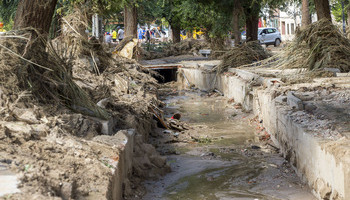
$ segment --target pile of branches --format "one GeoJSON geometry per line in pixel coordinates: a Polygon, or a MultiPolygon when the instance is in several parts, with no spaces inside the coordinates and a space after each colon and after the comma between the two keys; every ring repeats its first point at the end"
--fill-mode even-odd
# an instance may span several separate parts
{"type": "Polygon", "coordinates": [[[325,68],[335,68],[345,73],[350,71],[350,40],[346,38],[338,28],[329,21],[324,19],[310,25],[306,28],[302,30],[297,30],[295,39],[289,45],[284,52],[273,57],[273,59],[268,59],[268,63],[263,61],[249,66],[243,66],[246,67],[256,66],[263,67],[271,67],[279,69],[300,69],[301,74],[296,74],[299,76],[317,77],[327,75],[325,68]]]}
{"type": "Polygon", "coordinates": [[[62,35],[54,40],[55,44],[54,47],[57,52],[64,57],[68,57],[65,54],[73,52],[70,57],[74,56],[74,60],[78,57],[84,57],[91,58],[90,60],[94,63],[93,66],[94,66],[92,70],[98,75],[102,73],[107,67],[112,65],[113,61],[112,58],[112,54],[107,47],[102,45],[98,38],[92,37],[89,41],[87,35],[85,31],[88,27],[88,19],[86,11],[78,9],[74,9],[72,13],[69,14],[62,18],[62,22],[63,26],[62,31],[62,35]]]}
{"type": "Polygon", "coordinates": [[[240,68],[260,68],[287,69],[299,69],[293,74],[284,75],[283,72],[279,75],[284,82],[293,83],[298,83],[311,81],[315,78],[320,77],[332,77],[335,75],[334,70],[330,70],[326,68],[332,68],[339,69],[340,72],[346,73],[350,72],[350,41],[341,31],[341,30],[326,19],[324,19],[310,25],[302,30],[297,29],[295,38],[284,50],[284,51],[267,59],[247,65],[240,66],[240,68]]]}
{"type": "Polygon", "coordinates": [[[294,66],[300,68],[307,68],[310,70],[318,70],[326,68],[336,68],[343,72],[350,72],[350,40],[345,37],[339,30],[339,29],[328,20],[324,19],[310,25],[304,30],[297,32],[296,38],[294,42],[294,46],[290,49],[290,53],[298,51],[307,51],[308,53],[303,55],[303,59],[307,62],[302,62],[300,65],[294,66]]]}
{"type": "Polygon", "coordinates": [[[249,64],[266,59],[271,56],[259,43],[258,41],[253,41],[245,43],[239,47],[235,47],[223,55],[220,59],[222,59],[222,63],[215,68],[219,73],[225,72],[226,71],[230,68],[236,68],[245,65],[249,64]]]}

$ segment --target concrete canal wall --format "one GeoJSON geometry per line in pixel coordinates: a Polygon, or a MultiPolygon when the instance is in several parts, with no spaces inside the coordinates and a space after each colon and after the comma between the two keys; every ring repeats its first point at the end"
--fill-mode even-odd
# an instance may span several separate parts
{"type": "MultiPolygon", "coordinates": [[[[277,78],[268,78],[245,70],[237,69],[231,69],[227,72],[218,76],[210,70],[218,63],[209,61],[204,64],[183,63],[183,67],[179,69],[178,80],[185,87],[193,86],[202,90],[218,90],[229,99],[233,98],[236,103],[241,103],[243,107],[246,111],[252,111],[259,118],[267,132],[270,134],[273,141],[280,150],[283,155],[295,168],[297,172],[308,184],[312,188],[315,195],[318,199],[338,199],[345,200],[350,199],[350,141],[349,136],[350,130],[346,130],[342,129],[342,134],[333,134],[335,131],[331,127],[329,130],[321,125],[325,120],[314,119],[310,117],[309,126],[301,120],[307,116],[313,116],[309,113],[304,110],[310,109],[309,105],[293,95],[290,91],[297,91],[301,88],[335,88],[340,95],[342,92],[346,95],[350,88],[350,77],[336,77],[332,79],[322,80],[315,80],[313,84],[285,85],[277,78]],[[304,107],[299,111],[298,105],[304,107]],[[295,117],[298,113],[300,117],[295,117]],[[321,123],[318,127],[317,123],[321,123]],[[312,129],[309,127],[317,127],[312,129]]],[[[345,117],[342,123],[347,127],[350,123],[350,119],[345,117]]],[[[320,99],[321,97],[314,98],[306,102],[318,102],[314,99],[320,99]]]]}

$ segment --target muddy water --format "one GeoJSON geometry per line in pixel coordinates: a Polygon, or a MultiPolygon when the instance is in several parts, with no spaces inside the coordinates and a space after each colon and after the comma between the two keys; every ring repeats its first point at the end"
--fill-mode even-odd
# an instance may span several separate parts
{"type": "MultiPolygon", "coordinates": [[[[250,115],[242,112],[232,106],[227,105],[227,100],[223,97],[208,97],[206,93],[196,92],[181,92],[176,95],[167,96],[163,99],[166,104],[165,113],[168,117],[177,112],[182,114],[182,120],[192,127],[190,130],[178,133],[171,133],[175,135],[180,134],[180,139],[168,141],[161,135],[154,138],[153,142],[163,154],[167,155],[168,161],[172,168],[172,172],[157,181],[149,181],[144,184],[148,192],[143,199],[152,200],[161,199],[202,200],[222,200],[235,199],[239,200],[252,199],[266,200],[285,199],[310,200],[315,199],[309,190],[299,179],[286,161],[272,148],[256,141],[254,133],[254,126],[250,124],[250,115]]],[[[165,134],[161,129],[159,134],[165,134]]]]}

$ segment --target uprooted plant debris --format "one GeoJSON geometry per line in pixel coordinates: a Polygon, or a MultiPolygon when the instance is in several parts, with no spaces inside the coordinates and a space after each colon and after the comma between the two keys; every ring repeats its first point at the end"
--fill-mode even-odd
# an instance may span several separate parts
{"type": "Polygon", "coordinates": [[[321,20],[310,25],[305,29],[297,31],[295,39],[289,44],[283,52],[265,60],[242,67],[248,67],[267,68],[269,67],[277,69],[300,69],[296,73],[286,76],[281,75],[284,82],[294,83],[310,81],[317,77],[331,77],[335,75],[334,71],[337,71],[345,73],[350,72],[350,40],[345,37],[339,30],[337,27],[327,20],[321,20]]]}
{"type": "Polygon", "coordinates": [[[222,59],[222,63],[215,68],[219,73],[227,71],[230,68],[235,68],[244,65],[250,64],[254,62],[263,60],[271,56],[270,55],[261,45],[260,45],[258,41],[253,41],[245,43],[239,47],[235,47],[223,55],[220,59],[222,59]]]}
{"type": "MultiPolygon", "coordinates": [[[[350,72],[350,40],[344,37],[344,36],[330,21],[326,20],[322,20],[314,23],[309,26],[304,30],[297,32],[296,39],[294,42],[294,46],[291,47],[290,51],[295,52],[302,49],[306,47],[309,53],[303,56],[299,65],[295,65],[294,67],[299,68],[307,68],[310,70],[317,70],[327,68],[336,68],[343,72],[350,72]]],[[[288,67],[293,68],[293,65],[288,67]]]]}
{"type": "Polygon", "coordinates": [[[147,60],[160,58],[165,57],[183,55],[189,54],[193,55],[197,55],[199,54],[199,50],[204,49],[209,49],[210,44],[204,41],[197,40],[193,39],[185,39],[187,40],[183,40],[179,43],[169,45],[164,48],[163,48],[161,52],[157,52],[147,51],[140,47],[136,47],[138,48],[139,55],[141,59],[147,60]]]}

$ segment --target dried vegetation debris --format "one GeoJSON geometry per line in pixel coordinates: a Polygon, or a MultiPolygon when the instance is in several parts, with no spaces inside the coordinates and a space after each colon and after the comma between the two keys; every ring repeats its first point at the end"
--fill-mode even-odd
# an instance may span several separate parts
{"type": "Polygon", "coordinates": [[[230,68],[234,68],[253,63],[253,62],[260,61],[266,59],[271,56],[257,41],[252,41],[243,44],[242,46],[232,48],[232,49],[224,54],[220,59],[222,59],[222,63],[215,68],[214,69],[221,73],[221,72],[225,72],[230,68]]]}
{"type": "MultiPolygon", "coordinates": [[[[108,118],[118,122],[113,130],[135,128],[136,132],[135,153],[133,171],[152,171],[152,177],[166,173],[169,169],[164,158],[159,156],[152,146],[145,147],[144,141],[152,126],[152,114],[149,110],[150,104],[159,105],[156,95],[158,86],[155,79],[150,76],[148,71],[135,61],[118,57],[109,53],[96,41],[88,41],[79,35],[58,38],[54,41],[48,41],[45,50],[41,48],[27,56],[25,51],[28,46],[34,45],[29,39],[34,30],[7,32],[5,37],[0,36],[0,68],[2,72],[0,76],[0,152],[1,162],[5,161],[10,169],[20,174],[20,188],[23,193],[11,195],[11,199],[44,199],[50,197],[55,197],[59,199],[84,198],[88,195],[94,195],[97,199],[110,198],[108,188],[111,184],[112,173],[115,168],[114,163],[123,147],[114,147],[95,140],[101,134],[102,122],[88,116],[96,116],[96,111],[90,108],[96,108],[108,114],[108,118]],[[73,102],[72,97],[78,97],[73,102]],[[82,114],[74,113],[79,110],[82,114]]],[[[142,192],[137,181],[141,181],[146,175],[142,173],[133,174],[140,177],[125,182],[125,196],[133,195],[132,189],[142,192]]],[[[114,136],[105,137],[117,137],[124,131],[120,131],[114,136]]],[[[31,50],[36,50],[36,47],[31,46],[31,50]]]]}
{"type": "Polygon", "coordinates": [[[300,69],[293,74],[283,75],[284,74],[279,75],[283,81],[291,84],[303,82],[309,82],[318,77],[335,77],[335,70],[344,73],[350,72],[350,40],[343,35],[336,26],[327,20],[320,20],[320,21],[313,23],[304,29],[297,31],[295,39],[280,53],[275,55],[268,59],[245,66],[243,68],[254,70],[253,67],[259,68],[286,69],[300,69]]]}
{"type": "Polygon", "coordinates": [[[199,55],[199,50],[204,49],[208,49],[210,48],[210,44],[204,41],[191,39],[187,39],[177,43],[168,45],[161,50],[161,52],[153,52],[147,51],[140,47],[138,48],[137,52],[139,55],[139,59],[149,60],[154,59],[172,56],[184,55],[188,54],[195,55],[199,55]]]}

